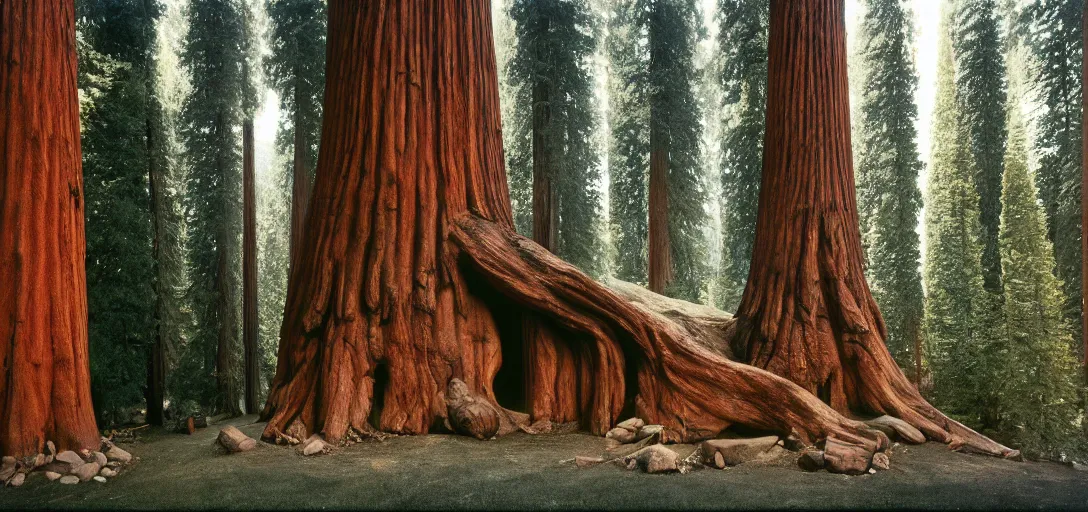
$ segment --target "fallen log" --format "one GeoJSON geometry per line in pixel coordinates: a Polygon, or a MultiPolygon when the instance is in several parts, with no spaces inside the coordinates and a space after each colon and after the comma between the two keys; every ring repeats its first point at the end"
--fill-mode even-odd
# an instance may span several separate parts
{"type": "Polygon", "coordinates": [[[220,432],[216,441],[230,453],[236,453],[248,451],[256,447],[256,441],[249,437],[233,426],[225,426],[220,432]]]}

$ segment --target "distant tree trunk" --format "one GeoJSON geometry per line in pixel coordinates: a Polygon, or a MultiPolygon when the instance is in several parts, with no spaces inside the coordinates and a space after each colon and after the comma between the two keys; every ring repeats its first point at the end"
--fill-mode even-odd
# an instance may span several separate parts
{"type": "MultiPolygon", "coordinates": [[[[1088,236],[1084,236],[1088,229],[1088,133],[1082,135],[1082,188],[1081,192],[1082,222],[1082,277],[1082,315],[1088,315],[1088,236]]],[[[1082,127],[1088,127],[1088,3],[1085,3],[1082,19],[1083,49],[1082,54],[1082,127]]],[[[1082,335],[1083,365],[1085,381],[1088,385],[1088,318],[1082,318],[1082,335]]],[[[1086,395],[1086,404],[1088,404],[1088,395],[1086,395]]]]}
{"type": "Polygon", "coordinates": [[[243,125],[243,334],[245,385],[245,408],[247,413],[254,414],[259,411],[258,398],[260,388],[259,355],[259,333],[257,275],[256,210],[254,155],[254,136],[252,119],[247,119],[243,125]]]}
{"type": "Polygon", "coordinates": [[[291,218],[289,246],[289,276],[297,264],[299,256],[298,252],[301,244],[305,225],[305,218],[308,208],[312,187],[310,173],[306,165],[310,141],[308,141],[302,128],[303,115],[302,98],[300,88],[297,84],[294,90],[295,102],[293,144],[293,161],[291,207],[291,218]]]}
{"type": "MultiPolygon", "coordinates": [[[[668,186],[669,162],[669,135],[665,126],[665,117],[669,114],[657,106],[664,101],[657,92],[651,100],[650,111],[650,161],[648,195],[648,279],[649,289],[656,293],[664,293],[672,277],[669,223],[668,186]]],[[[651,51],[650,62],[651,69],[663,66],[662,57],[656,49],[662,42],[655,42],[658,37],[651,23],[649,34],[651,51]]]]}
{"type": "Polygon", "coordinates": [[[146,418],[149,424],[160,426],[164,424],[165,355],[163,336],[163,320],[165,316],[165,301],[162,295],[167,292],[161,279],[163,262],[161,245],[164,234],[164,220],[160,215],[160,196],[164,182],[163,170],[154,156],[163,142],[158,139],[150,116],[146,123],[146,130],[148,158],[148,182],[152,228],[152,253],[156,279],[153,284],[153,292],[155,296],[153,338],[148,357],[147,386],[145,395],[147,410],[146,418]]]}
{"type": "MultiPolygon", "coordinates": [[[[237,344],[237,283],[232,275],[232,262],[236,262],[237,240],[232,234],[229,223],[224,220],[219,225],[215,247],[217,260],[216,277],[216,314],[218,318],[218,325],[216,355],[216,370],[218,401],[223,412],[232,415],[240,415],[240,397],[234,373],[236,356],[234,352],[237,344]]],[[[230,130],[220,112],[215,128],[221,133],[230,130]]],[[[221,159],[217,159],[217,167],[221,172],[224,166],[221,159]]]]}
{"type": "Polygon", "coordinates": [[[10,1],[0,3],[0,243],[0,363],[0,454],[20,457],[41,453],[47,439],[62,449],[98,448],[98,438],[91,400],[88,353],[83,192],[76,72],[75,16],[73,0],[58,0],[46,2],[10,1]]]}
{"type": "MultiPolygon", "coordinates": [[[[532,127],[533,189],[533,238],[538,244],[555,253],[558,236],[558,213],[556,189],[553,177],[552,160],[548,143],[548,135],[550,119],[550,111],[549,82],[539,77],[535,77],[532,90],[533,108],[532,127]]],[[[545,18],[541,22],[542,26],[541,31],[547,33],[549,20],[545,18]]],[[[546,55],[538,55],[538,59],[546,59],[546,55]]]]}
{"type": "Polygon", "coordinates": [[[852,163],[843,0],[772,0],[770,21],[769,84],[763,172],[754,249],[748,283],[739,309],[734,351],[751,364],[791,380],[844,414],[854,412],[879,412],[900,417],[936,441],[964,443],[977,450],[1004,456],[1018,456],[1018,452],[996,444],[950,419],[927,403],[891,358],[884,341],[886,327],[865,281],[852,163]]]}

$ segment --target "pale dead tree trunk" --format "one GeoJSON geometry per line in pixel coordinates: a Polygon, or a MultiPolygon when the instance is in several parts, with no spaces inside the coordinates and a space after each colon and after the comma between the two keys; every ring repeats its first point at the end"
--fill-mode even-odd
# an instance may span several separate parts
{"type": "Polygon", "coordinates": [[[91,403],[85,263],[84,211],[77,84],[75,15],[73,0],[0,2],[0,284],[0,394],[0,454],[21,457],[41,453],[47,441],[53,441],[60,450],[96,449],[99,439],[91,403]]]}
{"type": "Polygon", "coordinates": [[[931,439],[1000,456],[1020,455],[951,420],[925,401],[893,361],[885,345],[886,328],[865,280],[852,163],[843,0],[771,0],[769,81],[763,170],[755,242],[749,278],[738,312],[734,349],[745,361],[791,380],[841,412],[897,415],[923,432],[931,439]]]}

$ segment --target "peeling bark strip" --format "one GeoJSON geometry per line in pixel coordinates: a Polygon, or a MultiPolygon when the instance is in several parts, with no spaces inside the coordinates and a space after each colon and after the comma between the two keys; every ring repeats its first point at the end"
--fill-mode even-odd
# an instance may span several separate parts
{"type": "Polygon", "coordinates": [[[844,414],[850,411],[893,415],[923,431],[928,438],[1000,456],[1019,455],[948,418],[925,401],[893,361],[885,345],[886,327],[865,281],[852,167],[843,0],[772,0],[770,21],[769,84],[763,171],[755,243],[749,279],[737,316],[737,332],[732,346],[741,359],[793,381],[844,414]]]}
{"type": "Polygon", "coordinates": [[[329,6],[327,83],[322,146],[298,269],[292,269],[276,374],[263,415],[269,421],[264,438],[277,438],[286,431],[324,434],[329,441],[340,440],[350,427],[366,431],[374,403],[382,403],[377,426],[385,432],[422,434],[447,413],[443,393],[451,377],[459,377],[468,387],[495,402],[491,384],[501,362],[497,323],[483,300],[469,291],[465,278],[444,250],[451,219],[467,211],[508,227],[513,224],[504,170],[496,70],[488,0],[389,1],[385,2],[332,1],[329,6]],[[384,396],[374,396],[376,378],[388,375],[384,396]]]}
{"type": "Polygon", "coordinates": [[[0,454],[20,457],[42,453],[48,439],[61,450],[98,449],[98,438],[91,401],[88,353],[83,195],[76,75],[75,20],[73,0],[33,1],[13,0],[0,2],[0,284],[0,454]]]}

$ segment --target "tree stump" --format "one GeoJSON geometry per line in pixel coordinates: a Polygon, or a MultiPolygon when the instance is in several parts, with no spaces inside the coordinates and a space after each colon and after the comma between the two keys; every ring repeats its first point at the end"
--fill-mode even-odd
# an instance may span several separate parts
{"type": "Polygon", "coordinates": [[[217,439],[218,443],[230,453],[235,453],[248,451],[256,447],[256,441],[244,434],[234,426],[227,426],[220,431],[217,439]]]}

